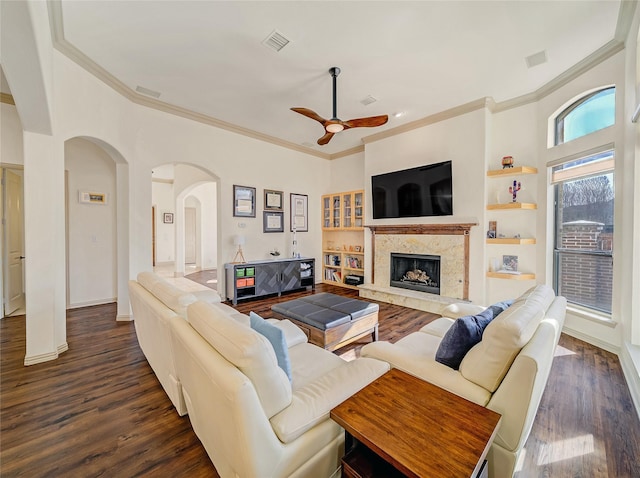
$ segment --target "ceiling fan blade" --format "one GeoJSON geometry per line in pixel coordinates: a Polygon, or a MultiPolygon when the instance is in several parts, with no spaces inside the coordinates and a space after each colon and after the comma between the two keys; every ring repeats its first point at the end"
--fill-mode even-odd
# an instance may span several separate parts
{"type": "Polygon", "coordinates": [[[336,133],[327,132],[325,135],[318,139],[317,144],[322,145],[324,145],[328,143],[334,135],[336,133]]]}
{"type": "Polygon", "coordinates": [[[360,118],[354,119],[342,122],[345,128],[345,129],[359,127],[375,127],[383,125],[387,123],[388,119],[388,115],[381,115],[372,117],[360,118]]]}
{"type": "Polygon", "coordinates": [[[302,108],[296,107],[294,108],[290,108],[291,110],[300,114],[307,117],[317,121],[324,125],[327,121],[312,110],[306,108],[302,108]]]}

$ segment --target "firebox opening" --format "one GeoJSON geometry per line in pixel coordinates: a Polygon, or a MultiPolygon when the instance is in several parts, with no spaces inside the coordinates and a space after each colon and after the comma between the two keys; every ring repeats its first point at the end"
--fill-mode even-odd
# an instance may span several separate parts
{"type": "Polygon", "coordinates": [[[430,255],[391,253],[391,261],[390,286],[426,292],[439,295],[440,293],[440,264],[441,260],[440,256],[430,255]]]}

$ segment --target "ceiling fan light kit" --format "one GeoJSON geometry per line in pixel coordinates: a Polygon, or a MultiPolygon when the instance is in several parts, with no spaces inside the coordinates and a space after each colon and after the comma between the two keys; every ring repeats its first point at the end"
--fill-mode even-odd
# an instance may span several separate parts
{"type": "Polygon", "coordinates": [[[337,116],[337,77],[340,73],[341,69],[337,67],[333,67],[328,70],[333,80],[333,117],[329,120],[325,119],[310,109],[297,107],[290,109],[296,112],[321,123],[326,132],[317,142],[320,146],[328,143],[335,134],[347,129],[358,127],[375,127],[383,125],[388,122],[388,116],[384,115],[362,118],[353,119],[346,121],[340,120],[337,116]]]}

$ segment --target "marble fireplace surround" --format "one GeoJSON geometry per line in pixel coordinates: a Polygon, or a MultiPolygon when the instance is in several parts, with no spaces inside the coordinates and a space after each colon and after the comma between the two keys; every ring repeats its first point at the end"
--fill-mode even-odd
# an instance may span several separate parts
{"type": "Polygon", "coordinates": [[[410,307],[431,312],[438,313],[450,303],[469,300],[469,235],[471,227],[478,223],[452,223],[450,224],[423,224],[367,226],[371,231],[371,255],[373,263],[371,283],[359,286],[360,296],[386,302],[410,307]],[[440,296],[418,291],[412,291],[390,286],[390,256],[392,252],[400,253],[441,255],[441,285],[440,296]]]}

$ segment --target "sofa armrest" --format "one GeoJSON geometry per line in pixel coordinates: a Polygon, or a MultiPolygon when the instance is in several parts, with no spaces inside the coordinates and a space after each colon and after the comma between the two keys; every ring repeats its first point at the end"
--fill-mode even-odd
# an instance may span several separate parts
{"type": "Polygon", "coordinates": [[[486,307],[478,305],[467,303],[455,303],[449,305],[443,309],[442,314],[445,317],[455,319],[469,315],[475,315],[485,310],[486,307]]]}
{"type": "Polygon", "coordinates": [[[387,362],[394,368],[401,370],[449,391],[485,407],[492,395],[487,390],[465,379],[460,372],[438,362],[432,358],[418,357],[410,351],[399,345],[388,342],[380,341],[365,345],[361,350],[361,357],[373,358],[387,362]]]}
{"type": "Polygon", "coordinates": [[[274,431],[283,443],[291,442],[322,421],[329,419],[329,412],[349,397],[388,371],[390,367],[387,363],[369,358],[360,358],[335,368],[311,383],[293,393],[291,404],[270,419],[274,431]]]}
{"type": "Polygon", "coordinates": [[[283,330],[285,336],[285,340],[287,344],[287,348],[290,348],[294,346],[299,344],[308,342],[308,338],[304,332],[297,326],[287,319],[280,320],[276,319],[266,319],[267,322],[283,330]]]}

